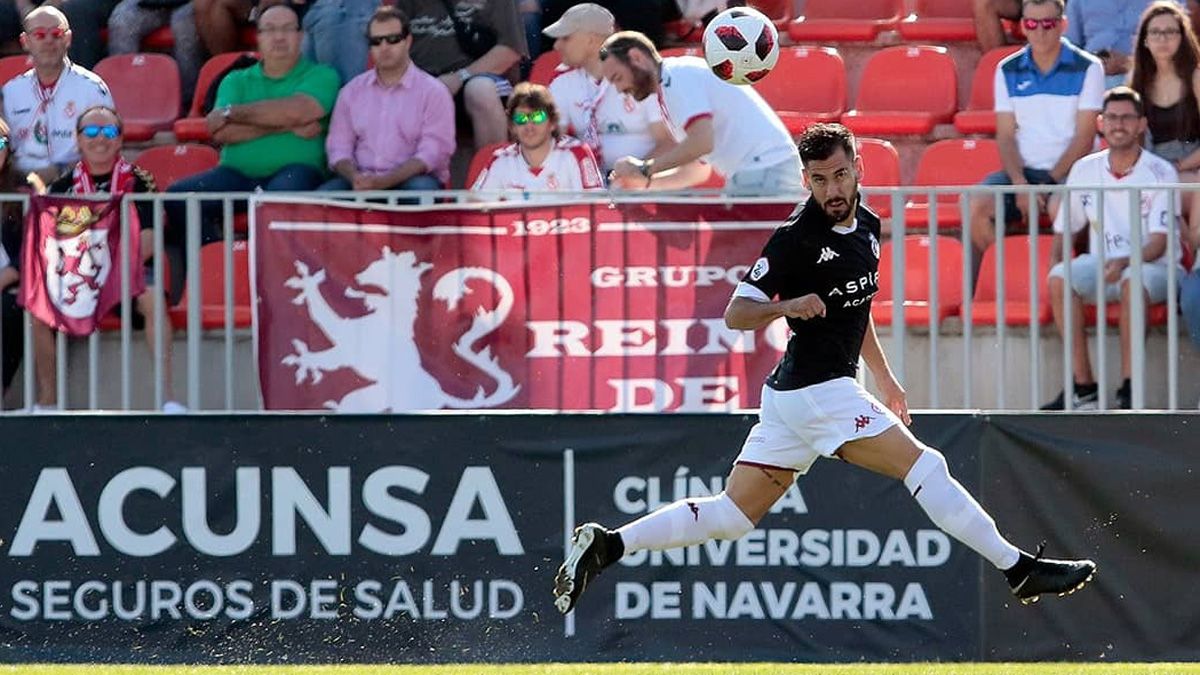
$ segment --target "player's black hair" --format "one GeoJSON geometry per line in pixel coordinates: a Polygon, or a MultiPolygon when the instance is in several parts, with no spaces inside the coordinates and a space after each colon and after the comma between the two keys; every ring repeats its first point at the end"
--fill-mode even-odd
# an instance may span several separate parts
{"type": "Polygon", "coordinates": [[[1107,109],[1109,103],[1115,101],[1128,101],[1134,106],[1136,113],[1140,116],[1144,116],[1144,107],[1141,95],[1133,89],[1127,86],[1121,85],[1108,90],[1105,94],[1103,101],[1102,110],[1107,109]]]}
{"type": "Polygon", "coordinates": [[[856,142],[853,134],[847,127],[837,123],[819,123],[810,126],[803,132],[797,144],[800,157],[804,164],[829,158],[839,147],[843,149],[848,158],[854,160],[856,153],[856,142]]]}
{"type": "Polygon", "coordinates": [[[654,44],[645,34],[635,31],[620,31],[608,37],[603,44],[599,54],[601,62],[611,57],[628,66],[630,63],[628,55],[629,51],[636,49],[642,52],[657,66],[661,65],[662,58],[654,44]]]}

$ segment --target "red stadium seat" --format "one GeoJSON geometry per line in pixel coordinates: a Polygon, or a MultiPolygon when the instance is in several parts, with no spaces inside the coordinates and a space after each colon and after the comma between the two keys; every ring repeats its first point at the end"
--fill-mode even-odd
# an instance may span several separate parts
{"type": "Polygon", "coordinates": [[[858,135],[894,135],[929,134],[937,124],[950,122],[957,108],[957,82],[954,64],[945,47],[925,46],[901,46],[883,49],[870,57],[861,76],[858,96],[854,109],[842,116],[841,121],[858,135]]]}
{"type": "Polygon", "coordinates": [[[882,31],[895,29],[903,13],[904,0],[806,0],[803,15],[788,24],[788,34],[794,41],[812,43],[847,41],[852,42],[870,42],[875,40],[882,31]]]}
{"type": "Polygon", "coordinates": [[[529,77],[529,81],[536,84],[548,85],[555,76],[561,63],[561,55],[555,50],[551,50],[542,53],[534,60],[529,77]]]}
{"type": "MultiPolygon", "coordinates": [[[[905,239],[905,268],[904,309],[906,326],[928,325],[931,316],[930,261],[932,249],[930,237],[923,235],[907,235],[905,239]]],[[[963,248],[956,238],[939,236],[937,240],[938,286],[936,294],[938,305],[938,324],[946,318],[958,314],[962,300],[963,248]]],[[[892,281],[894,250],[894,240],[882,244],[879,265],[878,293],[872,302],[872,315],[877,325],[891,325],[893,308],[892,294],[893,290],[892,281]]]]}
{"type": "Polygon", "coordinates": [[[993,135],[996,130],[996,118],[994,110],[994,78],[997,65],[1004,58],[1020,49],[1019,44],[992,49],[981,56],[973,77],[968,108],[955,114],[954,121],[955,128],[962,134],[982,134],[993,135]]]}
{"type": "Polygon", "coordinates": [[[174,48],[174,37],[170,26],[162,26],[145,36],[141,42],[141,48],[148,51],[169,52],[174,48]]]}
{"type": "MultiPolygon", "coordinates": [[[[1029,325],[1032,311],[1032,299],[1030,295],[1030,251],[1028,235],[1012,235],[1004,238],[1004,263],[1003,278],[1005,298],[1004,305],[1005,325],[1029,325]]],[[[992,245],[985,252],[981,263],[972,305],[972,320],[974,324],[996,325],[998,316],[998,298],[996,278],[997,268],[997,245],[992,245]]],[[[1053,235],[1038,235],[1037,240],[1037,277],[1038,311],[1036,319],[1039,324],[1047,324],[1053,320],[1048,288],[1048,276],[1053,235]]]]}
{"type": "Polygon", "coordinates": [[[465,188],[470,189],[473,184],[490,160],[494,152],[498,149],[508,144],[507,142],[499,142],[486,145],[475,152],[470,162],[465,182],[465,188]]]}
{"type": "Polygon", "coordinates": [[[108,85],[124,124],[124,135],[127,140],[136,142],[150,140],[159,131],[168,131],[179,116],[180,104],[180,76],[176,63],[172,57],[161,54],[122,54],[107,57],[97,63],[94,70],[108,85]]]}
{"type": "MultiPolygon", "coordinates": [[[[889,141],[867,138],[858,138],[858,149],[866,169],[861,182],[864,187],[892,187],[901,185],[901,173],[899,156],[895,147],[889,141]]],[[[873,195],[868,198],[867,205],[881,217],[886,218],[891,216],[891,195],[873,195]]]]}
{"type": "Polygon", "coordinates": [[[26,55],[15,55],[0,58],[0,87],[9,80],[23,73],[33,67],[30,57],[26,55]]]}
{"type": "Polygon", "coordinates": [[[794,0],[752,0],[746,4],[751,7],[761,12],[773,21],[778,29],[785,29],[788,23],[793,19],[794,11],[794,0]]]}
{"type": "Polygon", "coordinates": [[[772,73],[753,85],[758,92],[777,113],[793,136],[800,134],[808,126],[817,122],[837,122],[847,107],[847,83],[844,62],[837,50],[829,47],[799,46],[781,48],[778,62],[772,73]],[[805,82],[805,87],[796,85],[805,82]]]}
{"type": "Polygon", "coordinates": [[[186,141],[207,142],[211,140],[202,108],[203,102],[214,79],[228,68],[235,61],[244,54],[255,55],[250,52],[231,52],[213,56],[203,65],[198,75],[195,91],[189,112],[187,117],[176,121],[173,128],[177,140],[186,141]]]}
{"type": "Polygon", "coordinates": [[[159,145],[148,149],[139,154],[136,160],[136,164],[152,174],[159,190],[164,190],[177,180],[188,177],[215,167],[219,161],[219,152],[210,146],[196,144],[159,145]]]}
{"type": "MultiPolygon", "coordinates": [[[[203,246],[200,251],[201,303],[201,324],[204,329],[224,328],[225,324],[225,306],[224,285],[225,271],[224,242],[215,242],[203,246]]],[[[250,289],[248,241],[234,241],[232,254],[233,292],[233,324],[238,328],[250,327],[252,318],[250,289]]],[[[170,310],[171,318],[175,326],[186,327],[188,289],[186,289],[179,304],[170,310]]]]}
{"type": "Polygon", "coordinates": [[[976,39],[972,4],[963,0],[915,0],[915,11],[903,20],[898,27],[901,36],[907,41],[923,41],[937,43],[952,41],[970,41],[976,39]]]}
{"type": "MultiPolygon", "coordinates": [[[[948,139],[936,142],[927,147],[920,158],[913,183],[914,187],[953,186],[968,186],[978,184],[985,176],[1003,168],[996,142],[991,139],[948,139]]],[[[944,193],[938,195],[938,207],[937,220],[939,228],[957,228],[962,224],[961,207],[958,194],[944,193]]],[[[909,199],[906,210],[906,224],[915,227],[928,226],[928,193],[914,192],[909,199]]]]}

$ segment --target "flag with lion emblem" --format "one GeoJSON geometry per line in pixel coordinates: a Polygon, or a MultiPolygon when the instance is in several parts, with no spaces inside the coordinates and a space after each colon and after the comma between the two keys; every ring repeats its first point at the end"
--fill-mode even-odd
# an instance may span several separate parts
{"type": "Polygon", "coordinates": [[[100,319],[118,305],[126,295],[135,296],[145,291],[136,219],[130,225],[131,236],[126,247],[120,239],[120,198],[93,200],[64,197],[34,196],[26,219],[22,253],[21,303],[34,317],[55,329],[74,336],[85,336],[93,333],[100,319]],[[130,262],[130,293],[122,293],[120,262],[126,254],[130,262]]]}

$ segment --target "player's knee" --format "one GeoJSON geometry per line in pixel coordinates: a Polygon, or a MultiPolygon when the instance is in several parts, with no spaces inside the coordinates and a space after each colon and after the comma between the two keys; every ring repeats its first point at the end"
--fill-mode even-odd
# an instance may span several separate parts
{"type": "Polygon", "coordinates": [[[937,450],[925,446],[904,478],[904,482],[909,491],[915,495],[917,491],[928,478],[935,475],[949,475],[948,468],[944,455],[937,450]]]}

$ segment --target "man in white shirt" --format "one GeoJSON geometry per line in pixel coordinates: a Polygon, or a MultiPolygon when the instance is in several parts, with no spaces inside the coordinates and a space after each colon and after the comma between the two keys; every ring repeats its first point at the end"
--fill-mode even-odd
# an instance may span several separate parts
{"type": "Polygon", "coordinates": [[[487,196],[502,198],[522,197],[527,199],[535,196],[528,193],[573,192],[604,189],[604,185],[595,157],[587,146],[574,138],[560,135],[556,106],[546,87],[530,83],[518,84],[505,107],[510,121],[510,131],[518,140],[495,151],[488,164],[475,181],[472,190],[493,193],[487,196]]]}
{"type": "Polygon", "coordinates": [[[51,183],[80,160],[75,133],[77,117],[85,110],[95,106],[115,107],[107,85],[94,73],[69,61],[66,56],[73,37],[65,15],[53,6],[44,5],[31,12],[25,17],[21,43],[32,59],[35,67],[9,81],[2,89],[3,115],[10,126],[14,169],[22,177],[31,172],[36,172],[44,184],[51,183]]]}
{"type": "Polygon", "coordinates": [[[799,154],[785,126],[768,104],[751,87],[734,85],[721,81],[712,73],[704,60],[698,57],[677,57],[663,58],[645,35],[630,30],[611,35],[602,46],[600,56],[605,77],[619,90],[643,101],[655,95],[662,106],[665,119],[679,141],[677,146],[656,158],[628,157],[618,159],[613,170],[613,179],[629,187],[653,187],[663,173],[702,158],[725,178],[727,191],[772,195],[793,195],[803,192],[799,154]]]}
{"type": "MultiPolygon", "coordinates": [[[[1091,368],[1081,304],[1097,304],[1096,293],[1097,276],[1104,277],[1104,303],[1120,301],[1120,338],[1123,383],[1116,393],[1117,408],[1131,408],[1130,378],[1131,276],[1130,257],[1140,255],[1145,306],[1166,301],[1168,292],[1168,266],[1179,262],[1166,258],[1169,230],[1177,224],[1178,206],[1167,189],[1143,189],[1139,193],[1141,205],[1141,251],[1131,251],[1130,192],[1123,189],[1105,190],[1099,203],[1095,189],[1069,192],[1070,206],[1061,208],[1054,223],[1055,236],[1049,282],[1049,293],[1055,321],[1061,335],[1064,329],[1065,311],[1072,312],[1074,389],[1073,407],[1079,409],[1096,408],[1098,386],[1091,368]],[[1069,261],[1072,292],[1068,309],[1063,302],[1064,269],[1061,233],[1069,226],[1072,233],[1091,225],[1089,251],[1069,261]],[[1103,237],[1099,231],[1101,205],[1103,210],[1103,237]],[[1098,252],[1104,250],[1103,268],[1098,252]]],[[[1071,168],[1065,184],[1121,188],[1178,183],[1178,173],[1169,162],[1141,148],[1140,141],[1147,125],[1140,94],[1127,87],[1117,87],[1106,93],[1098,122],[1109,148],[1081,158],[1071,168]]],[[[1065,408],[1066,391],[1042,409],[1053,410],[1065,408]]]]}
{"type": "Polygon", "coordinates": [[[583,141],[593,152],[605,172],[610,171],[617,160],[623,157],[657,157],[675,145],[675,140],[663,119],[661,108],[656,98],[651,97],[638,101],[628,94],[617,91],[603,75],[599,51],[605,39],[615,31],[613,15],[602,6],[590,2],[571,7],[555,22],[541,32],[554,40],[554,49],[560,53],[562,62],[568,69],[558,73],[548,86],[560,112],[559,123],[566,133],[583,141]]]}

